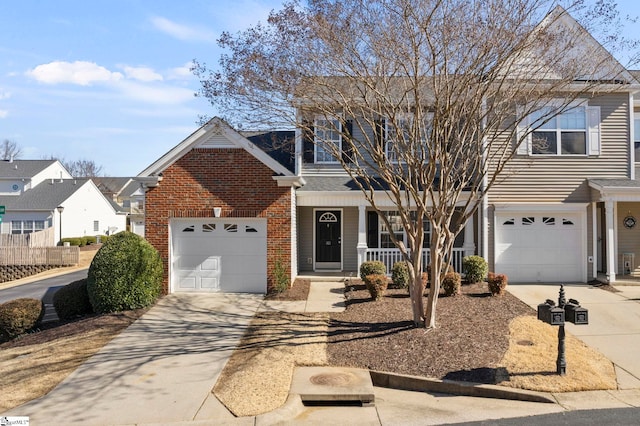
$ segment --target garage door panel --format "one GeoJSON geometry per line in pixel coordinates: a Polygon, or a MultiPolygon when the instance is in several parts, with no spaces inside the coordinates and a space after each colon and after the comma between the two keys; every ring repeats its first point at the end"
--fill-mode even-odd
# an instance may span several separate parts
{"type": "Polygon", "coordinates": [[[266,237],[267,223],[266,219],[218,218],[203,218],[201,219],[177,219],[172,222],[172,279],[176,281],[172,285],[176,291],[202,291],[257,292],[266,293],[267,268],[266,237]]]}
{"type": "Polygon", "coordinates": [[[583,256],[581,218],[578,214],[532,213],[526,212],[503,214],[496,214],[495,267],[496,271],[507,274],[511,282],[541,282],[582,281],[582,260],[583,256]]]}

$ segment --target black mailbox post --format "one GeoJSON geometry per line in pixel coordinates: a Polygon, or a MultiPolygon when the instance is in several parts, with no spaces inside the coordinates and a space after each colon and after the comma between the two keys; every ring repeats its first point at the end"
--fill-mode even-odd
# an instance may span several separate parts
{"type": "Polygon", "coordinates": [[[558,306],[552,300],[548,299],[543,303],[538,305],[537,312],[538,319],[551,325],[559,326],[558,335],[558,342],[557,375],[566,375],[565,337],[565,331],[564,329],[565,321],[578,325],[584,325],[588,324],[588,310],[580,306],[578,301],[570,298],[568,303],[566,302],[564,288],[562,284],[559,293],[558,306]]]}

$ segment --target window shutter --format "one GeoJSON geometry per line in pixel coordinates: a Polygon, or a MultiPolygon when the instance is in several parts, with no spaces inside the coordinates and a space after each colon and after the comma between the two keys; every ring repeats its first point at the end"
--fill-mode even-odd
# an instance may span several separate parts
{"type": "Polygon", "coordinates": [[[315,131],[313,126],[310,126],[310,122],[305,122],[303,128],[302,140],[303,160],[304,163],[314,163],[314,144],[313,140],[315,131]]]}
{"type": "Polygon", "coordinates": [[[344,130],[342,138],[342,158],[345,163],[353,163],[353,148],[352,144],[353,144],[352,138],[353,132],[353,120],[346,120],[344,130]],[[345,139],[347,140],[345,144],[345,139]]]}
{"type": "Polygon", "coordinates": [[[378,248],[378,216],[377,212],[373,211],[369,211],[367,214],[367,246],[370,248],[378,248]]]}
{"type": "Polygon", "coordinates": [[[386,124],[384,119],[380,119],[375,121],[375,130],[374,128],[375,136],[375,140],[378,146],[384,151],[385,147],[384,145],[386,136],[385,134],[386,130],[386,124]]]}
{"type": "MultiPolygon", "coordinates": [[[[517,155],[527,155],[531,152],[529,148],[531,140],[531,134],[529,130],[529,116],[524,117],[518,122],[516,132],[516,143],[521,142],[517,147],[517,155]],[[526,133],[529,132],[529,134],[526,133]]],[[[520,117],[523,113],[522,108],[520,108],[517,117],[520,117]]]]}
{"type": "Polygon", "coordinates": [[[601,150],[600,135],[600,123],[601,119],[600,110],[600,106],[586,106],[587,129],[587,133],[588,155],[600,155],[601,150]]]}

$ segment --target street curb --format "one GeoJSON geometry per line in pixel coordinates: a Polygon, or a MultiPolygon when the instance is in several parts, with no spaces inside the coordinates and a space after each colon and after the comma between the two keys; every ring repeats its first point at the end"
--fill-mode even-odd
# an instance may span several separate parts
{"type": "Polygon", "coordinates": [[[431,379],[417,376],[403,375],[370,370],[371,376],[374,386],[410,391],[433,392],[466,396],[480,397],[546,403],[558,403],[551,394],[540,392],[511,388],[507,388],[495,385],[480,384],[447,380],[431,379]]]}

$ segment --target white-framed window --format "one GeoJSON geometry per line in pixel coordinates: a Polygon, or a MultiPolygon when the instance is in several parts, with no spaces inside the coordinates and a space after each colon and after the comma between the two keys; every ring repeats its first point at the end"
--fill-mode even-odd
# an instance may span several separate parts
{"type": "Polygon", "coordinates": [[[587,125],[586,110],[584,106],[577,106],[559,115],[545,119],[544,116],[549,113],[549,109],[543,109],[532,114],[531,121],[533,130],[531,136],[531,153],[534,155],[586,155],[587,151],[587,125]]]}
{"type": "Polygon", "coordinates": [[[45,221],[35,220],[25,220],[23,221],[19,220],[11,221],[11,234],[27,234],[45,229],[45,221]]]}
{"type": "MultiPolygon", "coordinates": [[[[395,211],[386,211],[384,214],[390,222],[391,231],[382,220],[380,223],[379,232],[379,243],[378,247],[383,248],[396,248],[391,239],[391,232],[395,235],[397,240],[407,243],[407,239],[405,230],[403,226],[399,212],[395,211]]],[[[424,218],[423,223],[424,236],[423,243],[423,248],[430,248],[430,243],[431,227],[430,222],[424,218]]],[[[415,212],[411,212],[412,221],[415,223],[415,212]]]]}
{"type": "Polygon", "coordinates": [[[317,118],[314,122],[315,135],[314,136],[315,140],[314,159],[314,163],[339,163],[338,159],[333,156],[332,152],[342,152],[342,122],[338,119],[317,118]]]}
{"type": "Polygon", "coordinates": [[[99,232],[100,227],[99,226],[99,221],[93,221],[93,231],[95,232],[99,232]]]}
{"type": "Polygon", "coordinates": [[[634,115],[634,140],[635,158],[635,162],[640,162],[640,112],[635,112],[634,115]]]}
{"type": "Polygon", "coordinates": [[[554,106],[544,107],[525,117],[519,126],[519,139],[521,138],[520,132],[527,131],[526,139],[518,146],[518,154],[526,154],[534,156],[577,156],[600,155],[600,106],[589,106],[584,102],[577,102],[569,106],[565,111],[553,116],[554,106]]]}
{"type": "Polygon", "coordinates": [[[422,152],[416,154],[426,156],[427,150],[427,141],[431,133],[431,126],[433,119],[433,113],[427,113],[424,117],[424,121],[419,128],[413,129],[414,124],[414,117],[411,113],[396,117],[394,124],[391,120],[385,119],[385,127],[384,132],[385,138],[385,154],[389,161],[396,163],[398,162],[399,153],[403,145],[407,146],[412,143],[410,139],[412,131],[417,131],[421,140],[422,152]]]}

